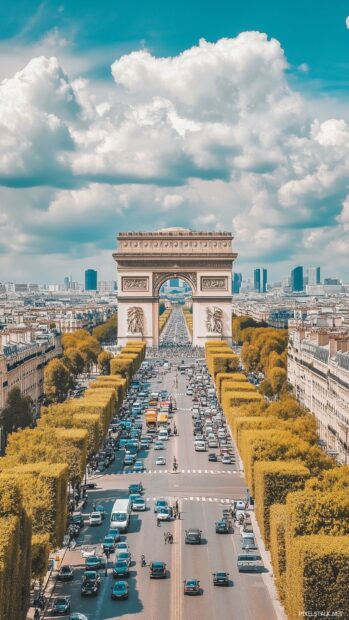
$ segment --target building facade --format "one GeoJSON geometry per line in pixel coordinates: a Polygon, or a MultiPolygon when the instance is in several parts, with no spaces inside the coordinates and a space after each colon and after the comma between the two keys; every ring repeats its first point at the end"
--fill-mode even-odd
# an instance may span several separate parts
{"type": "Polygon", "coordinates": [[[294,388],[295,394],[300,403],[309,409],[316,419],[320,439],[324,448],[342,464],[349,464],[349,453],[348,449],[349,437],[349,330],[341,324],[341,320],[339,316],[337,322],[330,321],[338,326],[324,326],[322,318],[322,326],[296,321],[289,321],[288,374],[288,379],[294,388]]]}
{"type": "Polygon", "coordinates": [[[299,292],[303,291],[304,286],[303,273],[303,268],[302,266],[298,266],[292,270],[291,273],[291,287],[292,291],[299,292]]]}

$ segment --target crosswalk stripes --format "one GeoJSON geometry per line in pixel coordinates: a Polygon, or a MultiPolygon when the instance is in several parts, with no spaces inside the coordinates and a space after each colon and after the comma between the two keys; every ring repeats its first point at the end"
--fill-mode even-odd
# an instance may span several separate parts
{"type": "MultiPolygon", "coordinates": [[[[224,504],[231,504],[233,500],[230,498],[216,498],[204,496],[200,497],[200,496],[191,496],[187,497],[183,497],[179,499],[182,501],[190,501],[203,502],[207,502],[207,501],[212,503],[214,502],[224,504]]],[[[147,497],[146,500],[148,502],[152,501],[156,501],[157,497],[153,496],[155,497],[147,497]]]]}
{"type": "MultiPolygon", "coordinates": [[[[209,474],[213,475],[228,474],[235,474],[240,473],[236,470],[200,470],[192,469],[194,470],[188,469],[184,469],[180,470],[182,474],[197,474],[202,475],[209,474]]],[[[118,473],[118,475],[135,475],[139,476],[143,475],[160,474],[164,474],[173,473],[168,470],[157,469],[151,470],[152,469],[141,472],[134,472],[131,470],[124,470],[118,473]]]]}

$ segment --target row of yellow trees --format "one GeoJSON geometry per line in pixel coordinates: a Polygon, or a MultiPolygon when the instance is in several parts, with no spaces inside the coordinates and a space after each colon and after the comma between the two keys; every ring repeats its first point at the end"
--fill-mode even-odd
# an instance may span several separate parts
{"type": "Polygon", "coordinates": [[[254,386],[248,383],[245,374],[234,371],[234,354],[224,343],[217,341],[206,344],[206,357],[208,366],[215,381],[218,396],[242,458],[247,483],[255,499],[256,516],[266,547],[270,549],[277,588],[290,620],[298,620],[300,616],[317,612],[338,617],[348,617],[349,603],[349,467],[335,467],[334,462],[318,448],[315,419],[289,393],[283,394],[279,400],[267,403],[254,386]]]}
{"type": "Polygon", "coordinates": [[[171,308],[168,308],[160,315],[159,320],[159,332],[160,334],[163,330],[171,314],[172,310],[171,308]]]}
{"type": "Polygon", "coordinates": [[[73,487],[82,481],[88,457],[98,451],[108,430],[109,422],[121,405],[128,383],[141,364],[145,354],[145,345],[142,341],[127,344],[111,362],[111,375],[100,377],[91,383],[83,398],[73,399],[44,408],[36,428],[21,430],[10,434],[5,457],[0,460],[0,617],[9,620],[24,620],[29,603],[30,578],[41,577],[46,573],[49,552],[62,544],[67,520],[67,491],[69,482],[73,487]]]}
{"type": "Polygon", "coordinates": [[[287,356],[288,334],[287,330],[281,330],[266,326],[262,326],[249,317],[242,316],[232,318],[232,331],[234,340],[242,344],[241,357],[244,367],[247,372],[263,372],[265,378],[260,387],[260,392],[267,397],[274,397],[288,391],[287,376],[287,356]]]}
{"type": "Polygon", "coordinates": [[[193,336],[193,315],[190,309],[185,307],[184,306],[183,311],[184,316],[187,326],[187,327],[191,337],[193,336]]]}

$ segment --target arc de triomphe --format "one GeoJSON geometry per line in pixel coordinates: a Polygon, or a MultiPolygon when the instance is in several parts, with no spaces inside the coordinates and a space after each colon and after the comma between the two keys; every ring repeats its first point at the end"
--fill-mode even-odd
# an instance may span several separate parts
{"type": "Polygon", "coordinates": [[[113,255],[118,268],[118,344],[122,345],[133,339],[142,339],[150,346],[159,346],[159,290],[164,283],[171,278],[179,278],[188,283],[192,290],[193,300],[193,345],[203,346],[208,339],[221,338],[231,344],[232,334],[231,328],[232,302],[231,288],[233,260],[238,256],[232,249],[232,235],[227,232],[198,232],[182,228],[168,228],[153,232],[124,232],[117,235],[118,249],[113,255]]]}

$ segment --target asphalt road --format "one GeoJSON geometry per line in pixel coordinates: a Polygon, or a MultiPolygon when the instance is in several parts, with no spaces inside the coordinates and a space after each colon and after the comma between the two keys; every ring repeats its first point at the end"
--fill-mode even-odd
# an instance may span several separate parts
{"type": "Polygon", "coordinates": [[[164,451],[139,453],[139,458],[144,458],[147,471],[142,474],[122,474],[121,454],[103,476],[96,479],[98,486],[94,491],[90,491],[86,514],[92,510],[92,502],[103,503],[108,514],[103,524],[93,528],[86,526],[82,531],[83,544],[99,546],[108,530],[111,507],[117,497],[127,496],[127,486],[142,479],[148,506],[147,512],[132,513],[131,526],[126,537],[132,553],[133,562],[129,579],[130,595],[126,601],[112,601],[110,596],[113,580],[111,573],[114,556],[110,557],[108,576],[103,575],[99,595],[95,598],[84,598],[79,594],[84,565],[80,550],[67,551],[64,562],[73,564],[76,568],[74,581],[66,584],[57,584],[55,594],[63,593],[71,596],[71,609],[86,614],[89,620],[111,620],[121,617],[127,619],[137,616],[149,620],[190,620],[193,614],[201,620],[228,620],[235,618],[242,620],[275,620],[276,616],[261,574],[238,573],[236,563],[240,542],[239,533],[220,535],[214,532],[214,522],[222,515],[222,506],[226,500],[246,496],[246,482],[236,466],[208,462],[207,452],[194,452],[191,410],[192,398],[186,395],[186,378],[178,373],[178,386],[174,388],[177,371],[173,370],[154,379],[155,388],[165,387],[176,396],[178,408],[173,417],[178,429],[178,436],[171,436],[164,451]],[[157,526],[153,508],[156,497],[167,497],[172,504],[178,499],[182,519],[157,526]],[[150,580],[148,567],[142,568],[140,564],[141,553],[145,555],[146,561],[166,561],[169,577],[165,580],[150,580]],[[200,579],[203,592],[201,596],[183,596],[183,579],[190,577],[200,579]],[[184,537],[187,526],[201,528],[204,543],[200,545],[184,545],[184,537]],[[216,569],[230,572],[230,587],[214,587],[211,575],[216,569]],[[164,542],[164,531],[173,533],[174,543],[170,545],[164,542]],[[166,465],[159,467],[154,463],[157,456],[166,456],[166,465]],[[171,473],[173,456],[178,460],[179,472],[171,473]]]}

